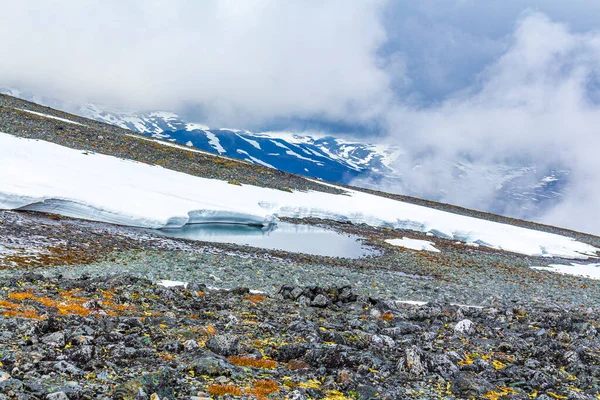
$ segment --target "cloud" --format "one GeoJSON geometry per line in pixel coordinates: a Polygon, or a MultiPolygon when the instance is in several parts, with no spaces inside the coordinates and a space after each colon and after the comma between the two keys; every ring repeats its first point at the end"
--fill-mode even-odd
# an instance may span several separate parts
{"type": "Polygon", "coordinates": [[[429,197],[441,197],[445,201],[487,209],[497,196],[497,182],[487,180],[486,176],[494,166],[526,165],[535,166],[542,172],[553,166],[572,170],[567,197],[540,219],[545,222],[600,233],[600,210],[596,199],[600,198],[600,158],[596,153],[600,146],[600,105],[594,99],[597,94],[600,71],[600,32],[575,33],[563,24],[554,22],[542,13],[526,13],[517,24],[504,53],[480,73],[472,85],[434,106],[419,108],[409,105],[398,105],[389,113],[387,123],[391,138],[407,149],[407,156],[396,164],[407,187],[412,187],[429,197]],[[476,168],[466,172],[468,176],[456,184],[454,164],[465,160],[476,168]]]}
{"type": "Polygon", "coordinates": [[[375,115],[389,95],[389,75],[378,66],[376,52],[387,36],[380,19],[384,1],[347,2],[342,0],[317,1],[219,0],[204,1],[116,0],[97,1],[43,0],[24,2],[0,0],[0,30],[3,58],[0,68],[0,83],[5,86],[15,86],[51,96],[121,105],[137,109],[171,109],[194,108],[205,116],[208,123],[246,126],[273,118],[293,116],[297,118],[318,116],[331,119],[367,119],[375,115]]]}
{"type": "Polygon", "coordinates": [[[596,129],[600,124],[600,34],[595,30],[600,3],[587,0],[533,0],[527,3],[532,9],[525,12],[522,0],[487,2],[472,0],[423,1],[414,2],[318,0],[296,1],[247,0],[167,1],[162,0],[98,1],[42,0],[23,2],[0,0],[0,52],[0,86],[21,88],[42,95],[75,102],[89,101],[141,110],[160,109],[183,112],[212,126],[230,126],[251,129],[282,121],[324,122],[320,126],[355,126],[380,128],[388,135],[374,139],[400,144],[407,152],[395,165],[402,178],[402,187],[386,187],[481,209],[493,209],[520,216],[524,212],[498,197],[498,187],[508,177],[523,172],[518,184],[531,187],[551,167],[572,170],[568,193],[561,203],[539,218],[545,222],[600,233],[600,211],[595,202],[600,196],[600,139],[596,129]],[[531,169],[519,172],[513,166],[527,166],[531,169]]]}

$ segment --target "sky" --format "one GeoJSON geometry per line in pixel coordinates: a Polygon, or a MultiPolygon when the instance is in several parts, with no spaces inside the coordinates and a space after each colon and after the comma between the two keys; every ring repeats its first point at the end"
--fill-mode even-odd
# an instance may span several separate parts
{"type": "MultiPolygon", "coordinates": [[[[496,186],[485,179],[487,171],[518,165],[534,166],[541,173],[556,167],[571,171],[567,193],[559,203],[535,217],[544,222],[600,234],[600,157],[596,157],[600,143],[600,27],[600,2],[593,0],[528,0],[427,0],[413,1],[369,0],[243,0],[170,1],[150,0],[34,0],[26,2],[0,0],[0,30],[1,40],[0,87],[14,87],[74,102],[93,102],[137,110],[172,110],[209,125],[255,129],[313,127],[350,133],[370,140],[398,145],[406,151],[394,166],[408,186],[425,196],[480,209],[488,209],[496,194],[496,186]],[[461,185],[454,184],[451,165],[468,160],[474,167],[461,185]]],[[[506,209],[509,214],[519,216],[519,210],[506,209]]],[[[394,186],[381,189],[399,191],[394,186]]]]}

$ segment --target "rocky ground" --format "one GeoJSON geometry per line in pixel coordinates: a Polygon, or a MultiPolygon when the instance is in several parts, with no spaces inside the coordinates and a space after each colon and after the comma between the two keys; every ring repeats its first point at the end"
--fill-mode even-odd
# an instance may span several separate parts
{"type": "MultiPolygon", "coordinates": [[[[320,226],[360,238],[363,244],[376,250],[373,256],[357,259],[318,256],[221,243],[209,243],[169,238],[155,232],[30,212],[0,211],[0,399],[162,399],[167,398],[338,399],[600,399],[600,352],[599,327],[600,284],[590,279],[534,270],[530,266],[568,264],[569,260],[527,257],[411,232],[317,220],[287,221],[320,226]],[[410,250],[388,245],[384,240],[405,237],[433,241],[439,253],[410,250]],[[158,284],[163,279],[187,282],[187,287],[163,287],[158,284]]],[[[290,175],[246,163],[155,143],[125,130],[65,114],[6,96],[0,96],[0,131],[162,166],[192,174],[281,189],[339,191],[290,175]],[[23,108],[74,120],[84,127],[42,117],[18,110],[23,108]]],[[[600,238],[410,198],[400,199],[441,209],[570,236],[599,247],[600,238]]]]}
{"type": "Polygon", "coordinates": [[[482,248],[470,248],[430,236],[442,253],[427,253],[388,246],[382,240],[408,233],[313,220],[302,222],[323,225],[350,234],[360,234],[381,254],[359,260],[304,255],[225,244],[213,244],[165,238],[154,232],[34,213],[0,212],[0,314],[0,393],[11,399],[153,398],[422,399],[426,398],[547,399],[590,399],[600,395],[600,343],[598,339],[600,290],[593,280],[531,270],[528,266],[542,261],[482,248]],[[189,282],[187,287],[166,288],[157,284],[162,278],[189,282]],[[406,304],[406,300],[423,301],[425,305],[406,304]]]}
{"type": "Polygon", "coordinates": [[[183,398],[393,399],[413,398],[558,399],[592,399],[600,393],[600,344],[597,339],[599,312],[584,308],[506,306],[475,308],[433,302],[420,307],[353,294],[351,287],[282,286],[277,294],[251,294],[248,289],[210,290],[202,284],[191,283],[186,287],[165,288],[134,276],[68,279],[28,273],[0,281],[0,304],[5,318],[0,318],[0,392],[0,398],[47,399],[126,398],[134,399],[183,398]]]}

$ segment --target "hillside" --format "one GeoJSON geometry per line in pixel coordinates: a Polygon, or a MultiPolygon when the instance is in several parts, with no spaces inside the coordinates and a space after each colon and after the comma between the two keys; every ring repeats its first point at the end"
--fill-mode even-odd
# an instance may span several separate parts
{"type": "MultiPolygon", "coordinates": [[[[216,398],[224,395],[298,399],[547,398],[591,399],[599,395],[598,342],[600,291],[597,281],[584,276],[597,274],[599,237],[420,199],[310,179],[266,166],[139,134],[116,126],[59,111],[0,94],[0,285],[0,397],[15,398],[216,398]],[[157,228],[180,228],[199,223],[229,222],[263,226],[262,230],[281,221],[357,238],[357,244],[371,251],[367,257],[348,258],[182,238],[157,228]]],[[[302,232],[312,232],[298,228],[296,240],[303,240],[302,232]]]]}
{"type": "Polygon", "coordinates": [[[159,111],[146,112],[114,110],[94,104],[75,104],[16,90],[0,88],[0,93],[10,94],[80,116],[113,125],[152,137],[175,142],[184,145],[296,174],[317,178],[336,183],[353,185],[374,189],[383,187],[390,191],[435,201],[446,198],[466,200],[460,193],[471,192],[472,196],[467,205],[475,205],[484,211],[520,218],[537,219],[563,199],[568,192],[571,179],[569,170],[557,165],[551,167],[541,166],[526,160],[508,160],[503,162],[485,163],[465,157],[447,161],[441,170],[436,171],[430,180],[437,183],[439,187],[430,182],[428,191],[418,182],[407,178],[404,168],[417,169],[427,162],[427,154],[421,159],[405,152],[400,142],[395,145],[365,142],[366,138],[358,139],[331,135],[314,128],[315,132],[275,131],[254,131],[219,127],[213,128],[189,120],[173,112],[159,111]],[[443,185],[444,181],[450,181],[452,185],[443,185]]]}

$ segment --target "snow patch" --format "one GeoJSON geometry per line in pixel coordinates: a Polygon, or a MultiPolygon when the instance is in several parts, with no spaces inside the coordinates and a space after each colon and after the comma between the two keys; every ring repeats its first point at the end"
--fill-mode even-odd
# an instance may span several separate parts
{"type": "Polygon", "coordinates": [[[211,129],[207,126],[202,124],[196,123],[186,123],[185,128],[186,131],[201,130],[206,130],[211,129]]]}
{"type": "Polygon", "coordinates": [[[186,282],[178,281],[166,280],[162,280],[158,282],[157,285],[167,287],[182,287],[187,288],[188,283],[186,282]]]}
{"type": "Polygon", "coordinates": [[[204,131],[209,141],[209,145],[219,152],[219,154],[222,154],[226,152],[226,151],[220,143],[220,142],[217,136],[213,133],[209,131],[204,131]]]}
{"type": "Polygon", "coordinates": [[[239,134],[236,134],[239,138],[247,142],[257,149],[260,150],[262,150],[260,144],[256,141],[245,137],[239,134]]]}
{"type": "Polygon", "coordinates": [[[432,242],[404,237],[401,239],[388,239],[384,241],[392,245],[406,248],[421,251],[421,250],[435,252],[440,252],[440,250],[434,247],[434,243],[432,242]]]}
{"type": "Polygon", "coordinates": [[[247,156],[249,160],[257,164],[262,165],[269,168],[276,169],[275,167],[257,158],[250,155],[250,154],[243,150],[239,149],[237,149],[237,153],[239,154],[243,154],[247,156]]]}
{"type": "Polygon", "coordinates": [[[531,269],[542,270],[552,272],[577,276],[586,277],[591,279],[600,280],[600,264],[585,264],[571,263],[570,265],[552,264],[545,267],[543,266],[532,266],[531,269]]]}
{"type": "MultiPolygon", "coordinates": [[[[595,255],[599,249],[568,237],[455,214],[348,189],[341,195],[311,191],[288,192],[249,185],[237,186],[218,180],[197,177],[155,166],[104,155],[86,153],[47,142],[20,138],[0,132],[0,209],[31,209],[99,221],[150,228],[179,227],[189,223],[223,222],[267,225],[279,217],[302,218],[318,218],[397,229],[408,229],[421,232],[438,231],[455,240],[478,243],[502,250],[534,256],[575,258],[584,259],[595,255]]],[[[314,179],[319,184],[337,187],[314,179]]]]}
{"type": "Polygon", "coordinates": [[[63,118],[58,117],[51,115],[33,111],[32,110],[22,109],[17,109],[21,111],[22,111],[47,118],[57,120],[59,121],[68,123],[81,126],[86,126],[82,124],[75,121],[70,120],[63,118]]]}

